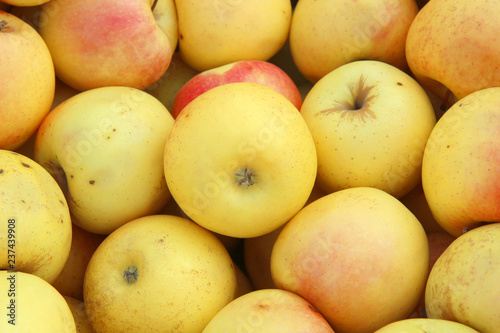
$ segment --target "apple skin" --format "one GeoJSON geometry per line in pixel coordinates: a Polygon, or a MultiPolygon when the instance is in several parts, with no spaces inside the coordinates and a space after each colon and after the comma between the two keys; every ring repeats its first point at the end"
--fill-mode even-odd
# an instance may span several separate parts
{"type": "Polygon", "coordinates": [[[50,51],[54,62],[56,75],[67,84],[77,90],[82,91],[105,86],[127,86],[143,90],[158,80],[167,70],[177,42],[177,21],[173,0],[159,0],[152,13],[150,0],[133,0],[129,1],[111,0],[100,1],[92,0],[72,1],[54,0],[42,5],[42,15],[47,18],[39,27],[39,31],[50,51]]]}
{"type": "Polygon", "coordinates": [[[428,272],[429,259],[427,238],[424,229],[412,213],[394,197],[381,190],[370,187],[358,187],[338,191],[324,196],[306,206],[287,223],[275,242],[271,257],[271,271],[276,287],[294,292],[308,300],[329,322],[336,333],[370,333],[391,322],[406,318],[415,308],[424,289],[428,272]]]}
{"type": "Polygon", "coordinates": [[[445,332],[462,333],[480,333],[467,325],[447,320],[426,318],[417,318],[413,319],[405,319],[391,323],[373,333],[418,333],[441,333],[445,332]]]}
{"type": "Polygon", "coordinates": [[[455,321],[469,326],[483,333],[497,333],[500,326],[500,318],[498,314],[498,295],[500,295],[500,287],[498,283],[500,275],[500,223],[493,223],[488,225],[484,225],[471,230],[460,236],[451,243],[435,263],[429,275],[425,296],[425,306],[428,317],[455,321]]]}
{"type": "Polygon", "coordinates": [[[322,1],[308,0],[300,0],[294,11],[291,23],[289,41],[293,58],[297,67],[304,77],[314,83],[331,71],[349,62],[366,59],[382,61],[390,64],[402,70],[407,70],[407,64],[405,54],[406,35],[409,28],[418,11],[417,3],[413,0],[405,0],[401,1],[387,0],[354,1],[348,0],[326,0],[322,1]]]}
{"type": "Polygon", "coordinates": [[[1,40],[0,49],[2,56],[0,71],[0,99],[2,103],[0,110],[0,149],[15,150],[25,143],[33,135],[44,118],[49,112],[54,98],[55,88],[55,76],[54,67],[50,52],[39,34],[28,24],[12,14],[0,11],[0,20],[1,24],[0,33],[1,40]]]}
{"type": "Polygon", "coordinates": [[[239,332],[248,332],[271,333],[279,332],[296,333],[310,332],[323,333],[334,333],[332,329],[322,315],[305,299],[293,293],[284,290],[276,289],[261,289],[263,290],[254,291],[239,297],[228,304],[216,314],[204,329],[202,333],[239,332]]]}
{"type": "Polygon", "coordinates": [[[493,87],[480,90],[470,94],[457,102],[442,116],[435,126],[430,136],[424,152],[422,170],[422,186],[430,209],[437,222],[448,232],[457,237],[461,235],[463,231],[481,224],[483,222],[500,222],[500,143],[500,111],[498,107],[500,103],[500,87],[493,87]]]}
{"type": "Polygon", "coordinates": [[[397,68],[384,62],[371,60],[362,60],[345,64],[327,74],[311,88],[305,99],[300,112],[308,125],[315,142],[318,159],[318,171],[317,182],[326,193],[357,186],[367,186],[381,189],[398,198],[408,194],[421,180],[421,165],[426,142],[436,122],[433,106],[423,88],[409,75],[397,68]]]}
{"type": "Polygon", "coordinates": [[[73,315],[75,321],[76,329],[76,333],[95,333],[93,329],[86,313],[85,306],[84,302],[80,299],[75,298],[62,294],[67,303],[73,315]]]}
{"type": "Polygon", "coordinates": [[[419,12],[412,23],[407,35],[406,52],[408,64],[415,77],[422,85],[430,90],[442,99],[446,99],[446,93],[449,88],[452,94],[448,99],[456,101],[475,91],[489,87],[500,86],[500,56],[500,45],[497,34],[500,28],[500,19],[498,15],[498,2],[485,0],[474,1],[474,4],[466,0],[457,1],[453,0],[434,0],[428,2],[419,12]]]}
{"type": "Polygon", "coordinates": [[[183,108],[199,95],[217,86],[229,83],[242,82],[248,82],[265,85],[272,88],[286,97],[299,111],[302,104],[302,97],[298,88],[290,77],[278,66],[266,61],[252,60],[244,60],[228,64],[199,73],[189,80],[178,92],[174,100],[172,108],[172,114],[175,119],[183,108]]]}

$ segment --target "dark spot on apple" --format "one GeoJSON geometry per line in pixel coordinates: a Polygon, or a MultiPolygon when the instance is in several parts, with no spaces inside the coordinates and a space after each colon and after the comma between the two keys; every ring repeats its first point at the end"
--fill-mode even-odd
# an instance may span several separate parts
{"type": "Polygon", "coordinates": [[[319,313],[318,310],[313,307],[314,306],[308,305],[309,309],[316,313],[319,313]]]}
{"type": "Polygon", "coordinates": [[[3,169],[0,169],[0,174],[1,174],[5,171],[3,169]]]}
{"type": "Polygon", "coordinates": [[[91,180],[90,179],[89,184],[93,185],[95,182],[95,180],[91,180]]]}
{"type": "Polygon", "coordinates": [[[22,163],[23,166],[27,168],[30,168],[30,165],[25,163],[22,163]]]}
{"type": "Polygon", "coordinates": [[[182,40],[184,38],[182,33],[180,33],[179,36],[180,39],[182,40]]]}
{"type": "Polygon", "coordinates": [[[397,82],[397,85],[402,86],[404,85],[400,82],[397,82]]]}
{"type": "Polygon", "coordinates": [[[63,200],[59,200],[60,203],[64,206],[65,206],[65,204],[63,200]]]}
{"type": "Polygon", "coordinates": [[[450,148],[450,145],[447,145],[447,148],[450,148]]]}

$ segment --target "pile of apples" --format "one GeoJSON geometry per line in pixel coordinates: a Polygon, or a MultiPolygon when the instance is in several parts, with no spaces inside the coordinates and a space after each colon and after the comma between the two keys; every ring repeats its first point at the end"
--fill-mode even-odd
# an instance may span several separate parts
{"type": "Polygon", "coordinates": [[[297,0],[174,0],[0,0],[0,279],[0,332],[301,332],[378,333],[415,332],[498,333],[500,329],[500,79],[500,0],[297,0]]]}

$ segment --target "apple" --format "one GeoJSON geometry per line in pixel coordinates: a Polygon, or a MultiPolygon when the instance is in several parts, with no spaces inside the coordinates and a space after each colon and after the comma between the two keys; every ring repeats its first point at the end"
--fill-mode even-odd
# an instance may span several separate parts
{"type": "Polygon", "coordinates": [[[274,244],[271,257],[271,273],[277,288],[288,290],[301,296],[311,303],[328,321],[335,332],[370,333],[394,321],[406,318],[416,306],[424,289],[428,272],[429,259],[427,238],[424,229],[412,213],[398,200],[384,191],[371,187],[355,187],[328,194],[307,205],[286,224],[274,244]]]}
{"type": "Polygon", "coordinates": [[[34,152],[35,160],[54,176],[65,193],[72,216],[72,222],[86,231],[99,234],[108,234],[121,225],[137,217],[159,212],[171,197],[164,178],[163,155],[167,137],[174,121],[171,115],[161,102],[146,92],[130,87],[110,87],[93,88],[70,98],[50,112],[44,120],[37,133],[34,152]]]}
{"type": "Polygon", "coordinates": [[[237,0],[223,1],[219,0],[203,1],[176,0],[179,36],[179,51],[184,61],[191,67],[201,72],[213,68],[241,60],[268,60],[278,52],[286,42],[289,32],[292,13],[292,7],[289,0],[263,0],[251,1],[237,0]]]}
{"type": "Polygon", "coordinates": [[[72,239],[71,221],[69,208],[63,193],[53,178],[43,167],[32,160],[18,153],[6,150],[0,150],[0,221],[3,221],[0,230],[0,251],[1,255],[0,270],[16,270],[36,275],[50,283],[52,283],[62,270],[69,255],[72,239]]]}
{"type": "Polygon", "coordinates": [[[498,2],[485,0],[475,1],[473,7],[470,1],[464,0],[434,0],[428,2],[419,12],[412,23],[407,35],[406,52],[409,67],[417,80],[424,86],[444,100],[456,101],[475,91],[489,87],[500,86],[500,73],[498,69],[500,65],[500,45],[497,41],[497,33],[500,28],[500,19],[498,15],[498,2]]]}
{"type": "Polygon", "coordinates": [[[250,332],[271,333],[280,332],[297,333],[301,332],[334,333],[331,327],[322,315],[305,299],[293,293],[284,290],[274,289],[261,289],[263,290],[254,291],[239,297],[232,301],[217,313],[208,324],[203,331],[203,333],[238,332],[250,332]]]}
{"type": "Polygon", "coordinates": [[[227,304],[234,299],[237,291],[237,280],[233,261],[220,241],[209,231],[186,219],[169,215],[149,215],[130,221],[113,232],[102,242],[90,260],[85,276],[84,285],[84,297],[87,314],[96,333],[130,332],[201,332],[215,314],[227,304]]]}
{"type": "Polygon", "coordinates": [[[422,87],[409,75],[397,68],[384,62],[372,60],[362,60],[346,64],[330,72],[314,85],[306,96],[301,111],[315,141],[318,159],[318,184],[327,193],[358,186],[368,186],[383,190],[399,199],[412,190],[421,180],[421,166],[424,148],[436,121],[434,110],[428,96],[422,87]]]}
{"type": "Polygon", "coordinates": [[[61,294],[56,291],[47,281],[35,275],[26,272],[6,270],[0,270],[0,303],[3,304],[3,317],[0,323],[0,331],[7,333],[27,332],[50,333],[58,332],[63,333],[76,333],[76,328],[72,313],[67,303],[61,294]]]}
{"type": "Polygon", "coordinates": [[[430,273],[427,283],[425,297],[425,306],[428,317],[454,321],[467,325],[482,333],[497,333],[500,326],[500,318],[498,314],[498,299],[500,292],[498,281],[500,277],[500,223],[493,223],[475,228],[456,238],[436,261],[430,273]]]}
{"type": "Polygon", "coordinates": [[[500,87],[493,87],[480,90],[468,95],[449,108],[436,124],[430,136],[424,152],[422,171],[422,186],[430,209],[437,222],[448,232],[457,237],[470,228],[477,226],[484,222],[500,222],[500,108],[500,87]]]}
{"type": "Polygon", "coordinates": [[[55,90],[55,75],[53,62],[49,50],[41,37],[31,26],[12,14],[0,11],[0,52],[2,56],[0,71],[0,99],[2,103],[0,110],[0,149],[16,150],[33,135],[44,118],[49,112],[53,101],[55,90]]]}
{"type": "Polygon", "coordinates": [[[82,300],[71,297],[72,296],[63,295],[63,296],[67,303],[73,315],[74,321],[75,319],[76,331],[78,333],[95,333],[90,322],[87,315],[84,302],[82,300]]]}
{"type": "Polygon", "coordinates": [[[53,58],[56,75],[67,84],[77,90],[82,91],[105,86],[126,86],[140,89],[144,89],[153,84],[166,72],[177,44],[177,21],[174,0],[131,0],[127,1],[113,0],[85,0],[77,1],[55,0],[42,5],[41,21],[45,24],[40,24],[39,31],[47,45],[53,58]]]}
{"type": "Polygon", "coordinates": [[[317,1],[313,0],[301,0],[297,4],[292,17],[289,40],[292,55],[297,67],[304,77],[314,83],[333,70],[345,64],[359,60],[368,59],[386,62],[402,70],[407,70],[405,51],[406,36],[409,28],[418,11],[418,6],[414,0],[378,0],[362,1],[340,0],[317,1]]]}
{"type": "Polygon", "coordinates": [[[316,176],[317,162],[313,139],[304,120],[297,109],[286,97],[269,87],[249,82],[238,82],[221,85],[205,92],[186,106],[176,119],[166,143],[164,157],[164,168],[167,185],[173,197],[183,212],[198,224],[216,233],[237,238],[257,237],[270,232],[284,224],[303,207],[313,188],[316,176]]]}
{"type": "Polygon", "coordinates": [[[302,103],[302,97],[298,88],[288,74],[277,66],[267,61],[251,60],[242,60],[204,71],[196,75],[187,82],[177,93],[172,106],[172,113],[175,119],[183,108],[199,95],[217,86],[229,83],[240,82],[250,82],[267,86],[282,94],[289,99],[296,108],[300,110],[302,103]]]}
{"type": "Polygon", "coordinates": [[[480,333],[467,325],[447,320],[426,318],[415,318],[413,319],[407,319],[401,320],[391,323],[374,332],[377,333],[423,333],[421,332],[430,333],[441,333],[445,332],[462,333],[480,333]]]}
{"type": "Polygon", "coordinates": [[[50,0],[2,0],[0,3],[2,2],[13,6],[24,7],[32,7],[40,5],[45,3],[49,1],[50,0]]]}

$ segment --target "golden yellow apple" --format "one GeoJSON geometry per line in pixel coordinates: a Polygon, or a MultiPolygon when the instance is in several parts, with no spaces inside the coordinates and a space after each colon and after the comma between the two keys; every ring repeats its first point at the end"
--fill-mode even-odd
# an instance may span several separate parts
{"type": "Polygon", "coordinates": [[[391,323],[374,332],[377,333],[479,333],[479,332],[470,327],[463,324],[447,320],[424,318],[413,318],[411,319],[405,319],[391,323]]]}

